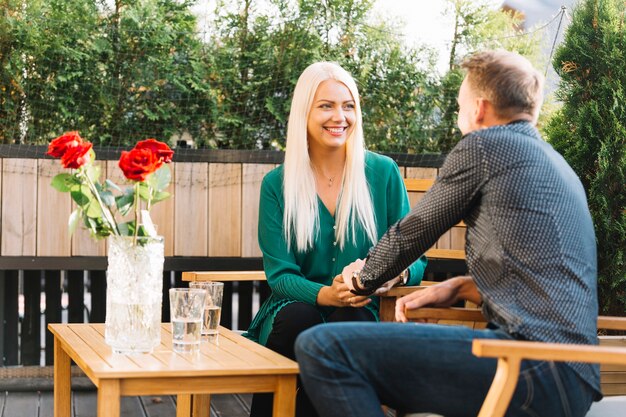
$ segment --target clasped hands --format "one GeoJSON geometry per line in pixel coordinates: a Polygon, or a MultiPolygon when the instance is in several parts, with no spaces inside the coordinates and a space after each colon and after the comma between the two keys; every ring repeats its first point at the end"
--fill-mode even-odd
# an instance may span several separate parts
{"type": "MultiPolygon", "coordinates": [[[[425,307],[449,307],[455,303],[460,299],[473,299],[476,303],[480,303],[480,296],[477,291],[474,282],[470,276],[459,276],[429,287],[411,293],[398,299],[395,306],[395,320],[401,322],[407,322],[408,320],[405,314],[405,310],[413,310],[425,307]],[[461,296],[462,292],[466,297],[461,296]]],[[[342,274],[334,278],[336,279],[340,278],[344,284],[349,290],[355,289],[352,283],[352,272],[361,270],[365,264],[364,260],[359,259],[344,267],[342,274]]],[[[381,295],[388,291],[400,281],[399,276],[388,281],[376,290],[373,295],[381,295]]],[[[367,298],[367,296],[353,296],[357,299],[367,298]]]]}
{"type": "MultiPolygon", "coordinates": [[[[372,301],[369,295],[364,296],[356,295],[351,292],[354,288],[351,281],[353,271],[360,270],[366,262],[358,258],[357,260],[343,268],[342,274],[337,275],[330,286],[324,287],[319,291],[317,303],[320,305],[340,307],[348,307],[359,308],[368,304],[372,301]]],[[[380,295],[386,292],[399,282],[401,278],[397,277],[380,286],[372,295],[380,295]]]]}

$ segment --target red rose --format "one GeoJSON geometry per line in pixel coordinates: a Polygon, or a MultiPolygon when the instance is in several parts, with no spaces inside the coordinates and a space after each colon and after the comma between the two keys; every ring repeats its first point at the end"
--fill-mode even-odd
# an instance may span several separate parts
{"type": "Polygon", "coordinates": [[[92,144],[89,142],[85,142],[77,145],[66,148],[65,152],[61,158],[61,162],[64,168],[70,168],[75,169],[79,168],[90,161],[90,151],[92,148],[92,144]]]}
{"type": "Polygon", "coordinates": [[[49,145],[48,150],[46,154],[51,156],[55,158],[61,158],[69,148],[77,146],[83,143],[82,139],[76,130],[71,132],[67,132],[53,140],[49,145]]]}
{"type": "Polygon", "coordinates": [[[154,139],[147,139],[137,143],[135,146],[135,149],[148,149],[154,153],[159,160],[158,168],[164,163],[168,163],[171,162],[174,153],[167,144],[158,141],[154,139]]]}
{"type": "Polygon", "coordinates": [[[127,179],[138,181],[144,181],[146,177],[158,169],[163,162],[157,157],[157,154],[148,149],[139,149],[135,148],[130,151],[123,151],[118,164],[127,179]]]}

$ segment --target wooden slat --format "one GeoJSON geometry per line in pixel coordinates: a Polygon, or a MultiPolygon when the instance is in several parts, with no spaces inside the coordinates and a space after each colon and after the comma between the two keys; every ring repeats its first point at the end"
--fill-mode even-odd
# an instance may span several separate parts
{"type": "MultiPolygon", "coordinates": [[[[60,271],[45,271],[45,294],[46,300],[45,321],[46,325],[53,323],[60,323],[62,319],[61,314],[61,278],[60,271]]],[[[46,349],[45,356],[47,365],[52,365],[54,356],[53,345],[53,338],[51,332],[46,332],[46,349]]]]}
{"type": "Polygon", "coordinates": [[[429,319],[438,320],[469,321],[475,322],[480,321],[484,322],[485,320],[480,309],[459,308],[455,308],[422,308],[414,310],[408,310],[404,312],[408,320],[414,320],[429,319]]]}
{"type": "Polygon", "coordinates": [[[273,169],[273,165],[263,164],[243,164],[242,210],[241,212],[242,216],[242,247],[241,251],[243,257],[260,257],[261,253],[258,243],[258,218],[260,191],[261,183],[264,176],[273,169]]]}
{"type": "Polygon", "coordinates": [[[573,344],[551,343],[518,341],[477,339],[473,341],[472,353],[480,357],[498,357],[505,356],[511,358],[522,358],[534,360],[551,360],[592,363],[626,364],[626,350],[619,348],[607,346],[571,345],[573,344]]]}
{"type": "Polygon", "coordinates": [[[208,256],[208,163],[175,163],[175,176],[176,180],[174,188],[175,202],[175,208],[174,229],[175,233],[174,242],[174,256],[208,256]]]}
{"type": "MultiPolygon", "coordinates": [[[[2,235],[1,252],[3,256],[36,256],[37,196],[37,159],[3,159],[2,164],[2,192],[1,196],[2,212],[2,223],[1,227],[2,235]]],[[[61,223],[66,224],[67,219],[58,219],[61,223]]],[[[44,185],[49,186],[49,181],[43,181],[44,185]]]]}
{"type": "Polygon", "coordinates": [[[435,180],[438,174],[438,168],[414,167],[407,167],[405,177],[412,179],[424,179],[435,180]]]}
{"type": "Polygon", "coordinates": [[[41,313],[40,309],[41,293],[41,276],[40,271],[35,270],[33,271],[24,271],[23,283],[24,301],[24,317],[21,326],[20,342],[21,354],[21,365],[40,365],[40,360],[41,348],[40,344],[41,326],[41,313]]]}
{"type": "Polygon", "coordinates": [[[602,329],[613,330],[626,330],[626,317],[602,316],[598,316],[598,328],[602,329]]]}
{"type": "Polygon", "coordinates": [[[4,286],[0,289],[3,296],[3,304],[0,309],[3,309],[3,319],[0,323],[2,327],[2,334],[3,339],[0,343],[3,343],[3,353],[1,361],[4,366],[18,365],[18,346],[19,338],[18,329],[19,319],[18,308],[18,270],[8,270],[6,271],[0,271],[0,285],[4,286]]]}
{"type": "Polygon", "coordinates": [[[183,272],[182,279],[185,281],[258,281],[264,281],[266,278],[264,271],[189,271],[183,272]]]}
{"type": "Polygon", "coordinates": [[[175,174],[175,163],[171,163],[169,166],[172,177],[172,180],[169,187],[165,190],[173,195],[166,200],[156,203],[150,211],[150,215],[159,235],[164,237],[164,256],[174,256],[174,229],[175,223],[174,219],[175,211],[175,198],[174,194],[175,174]]]}
{"type": "Polygon", "coordinates": [[[603,395],[608,396],[621,396],[626,395],[626,383],[622,384],[601,384],[601,388],[603,395]]]}
{"type": "Polygon", "coordinates": [[[91,309],[90,311],[89,322],[94,323],[102,323],[105,321],[106,293],[106,271],[89,271],[91,298],[91,309]]]}
{"type": "Polygon", "coordinates": [[[241,177],[241,164],[219,164],[211,163],[209,169],[209,256],[232,256],[237,257],[241,256],[241,194],[242,190],[241,177]]]}
{"type": "Polygon", "coordinates": [[[450,230],[450,249],[465,251],[465,245],[466,227],[456,226],[450,230]]]}
{"type": "Polygon", "coordinates": [[[434,179],[426,179],[404,178],[404,182],[408,192],[425,192],[434,184],[434,179]]]}
{"type": "Polygon", "coordinates": [[[67,227],[69,216],[71,212],[71,198],[69,193],[61,193],[52,187],[50,185],[52,178],[59,173],[68,171],[63,169],[58,160],[39,160],[38,171],[39,183],[37,194],[37,256],[71,256],[71,242],[67,227]]]}
{"type": "Polygon", "coordinates": [[[446,250],[450,250],[451,248],[451,231],[449,230],[440,236],[435,245],[436,249],[446,250]]]}
{"type": "Polygon", "coordinates": [[[444,249],[432,248],[434,249],[429,249],[426,253],[427,258],[440,259],[465,259],[465,251],[456,249],[444,249]]]}

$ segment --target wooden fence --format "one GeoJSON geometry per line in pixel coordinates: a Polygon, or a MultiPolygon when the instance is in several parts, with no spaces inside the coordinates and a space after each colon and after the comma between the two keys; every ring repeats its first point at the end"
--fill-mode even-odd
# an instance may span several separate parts
{"type": "MultiPolygon", "coordinates": [[[[51,177],[63,171],[58,161],[44,158],[45,148],[29,148],[27,152],[0,144],[0,202],[1,210],[0,233],[0,297],[4,302],[0,312],[0,355],[3,365],[34,365],[52,363],[51,339],[44,329],[48,322],[104,322],[105,294],[106,245],[104,241],[94,242],[85,230],[77,230],[73,237],[68,236],[67,223],[73,203],[67,193],[61,193],[50,187],[51,177]]],[[[171,165],[173,180],[169,190],[174,197],[154,206],[151,214],[160,234],[165,237],[164,295],[170,287],[184,286],[179,277],[184,270],[262,270],[257,234],[259,191],[263,176],[283,160],[279,152],[186,150],[178,153],[171,165]]],[[[250,283],[228,283],[225,289],[225,301],[222,322],[227,327],[246,329],[253,313],[251,309],[253,296],[259,303],[268,295],[268,288],[250,283]]],[[[392,155],[400,165],[402,174],[408,178],[435,178],[443,158],[439,156],[392,155]]],[[[119,151],[96,149],[103,176],[122,185],[124,179],[117,165],[119,151]]],[[[464,272],[464,262],[444,261],[429,263],[429,278],[464,272]]],[[[454,229],[439,239],[435,247],[445,249],[464,249],[464,233],[454,229]]],[[[162,320],[169,320],[169,302],[164,299],[162,320]]],[[[421,197],[418,193],[410,193],[412,205],[421,197]]]]}
{"type": "MultiPolygon", "coordinates": [[[[169,189],[173,197],[154,206],[151,214],[160,234],[165,237],[165,255],[169,257],[260,257],[257,236],[259,193],[262,178],[276,164],[242,163],[175,162],[171,164],[173,180],[169,189]]],[[[61,193],[49,186],[52,178],[63,170],[58,161],[47,159],[3,158],[0,162],[1,197],[0,256],[57,257],[94,256],[106,256],[106,246],[104,241],[95,242],[84,229],[78,229],[71,238],[67,230],[67,221],[74,206],[68,193],[61,193]]],[[[464,236],[462,232],[452,231],[442,237],[436,246],[445,249],[464,249],[464,236]]],[[[116,161],[98,161],[104,176],[122,185],[124,180],[116,161]]],[[[406,178],[436,178],[437,167],[401,167],[406,178]]],[[[421,197],[417,193],[411,193],[412,204],[421,197]]]]}

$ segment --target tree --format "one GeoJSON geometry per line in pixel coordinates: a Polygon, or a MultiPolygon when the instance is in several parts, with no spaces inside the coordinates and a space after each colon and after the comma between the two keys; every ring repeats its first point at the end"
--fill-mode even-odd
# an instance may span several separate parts
{"type": "Polygon", "coordinates": [[[161,0],[116,0],[114,9],[104,20],[101,56],[106,83],[101,102],[102,106],[99,142],[117,145],[129,145],[147,137],[154,137],[166,141],[175,134],[181,134],[186,131],[199,140],[215,135],[215,101],[211,89],[211,55],[206,53],[196,33],[196,19],[189,9],[193,1],[161,0]]]}
{"type": "Polygon", "coordinates": [[[1,0],[4,6],[0,18],[0,72],[0,113],[3,117],[0,127],[0,140],[6,142],[19,141],[23,135],[26,143],[45,143],[66,130],[77,130],[97,144],[130,145],[141,139],[152,137],[167,140],[174,134],[187,131],[195,137],[214,136],[215,105],[210,84],[211,55],[205,53],[196,33],[196,19],[189,9],[192,1],[160,0],[116,1],[111,12],[101,0],[1,0]]]}
{"type": "Polygon", "coordinates": [[[584,0],[575,10],[563,43],[556,52],[553,64],[561,79],[557,95],[563,102],[563,106],[549,122],[545,130],[549,142],[562,154],[579,176],[587,192],[589,205],[594,222],[598,251],[598,284],[601,313],[623,316],[626,309],[626,195],[624,188],[626,176],[626,29],[624,22],[626,7],[622,0],[584,0]]]}
{"type": "Polygon", "coordinates": [[[447,12],[452,14],[454,21],[454,27],[448,63],[448,72],[442,79],[440,94],[436,99],[441,112],[440,122],[437,129],[437,143],[436,148],[443,153],[449,152],[460,139],[460,133],[456,126],[458,107],[456,100],[457,93],[464,78],[459,66],[463,56],[482,49],[496,49],[500,48],[517,52],[528,58],[535,64],[539,64],[539,41],[538,34],[520,34],[519,29],[522,18],[520,14],[501,10],[494,10],[487,0],[447,0],[449,8],[447,12]]]}
{"type": "MultiPolygon", "coordinates": [[[[311,63],[322,60],[336,61],[352,73],[359,86],[362,100],[366,139],[372,149],[403,152],[410,150],[416,152],[424,149],[423,141],[424,131],[431,124],[429,104],[433,102],[422,93],[434,90],[429,87],[427,71],[418,69],[420,61],[433,61],[421,50],[407,50],[386,24],[370,26],[367,20],[373,2],[369,0],[329,0],[323,1],[303,0],[296,3],[285,0],[272,0],[280,14],[277,19],[254,9],[254,3],[249,0],[229,3],[231,7],[218,18],[214,40],[215,70],[218,79],[219,135],[215,145],[219,147],[256,148],[284,148],[286,125],[293,89],[301,72],[311,63]]],[[[224,11],[224,4],[217,7],[224,11]]]]}

